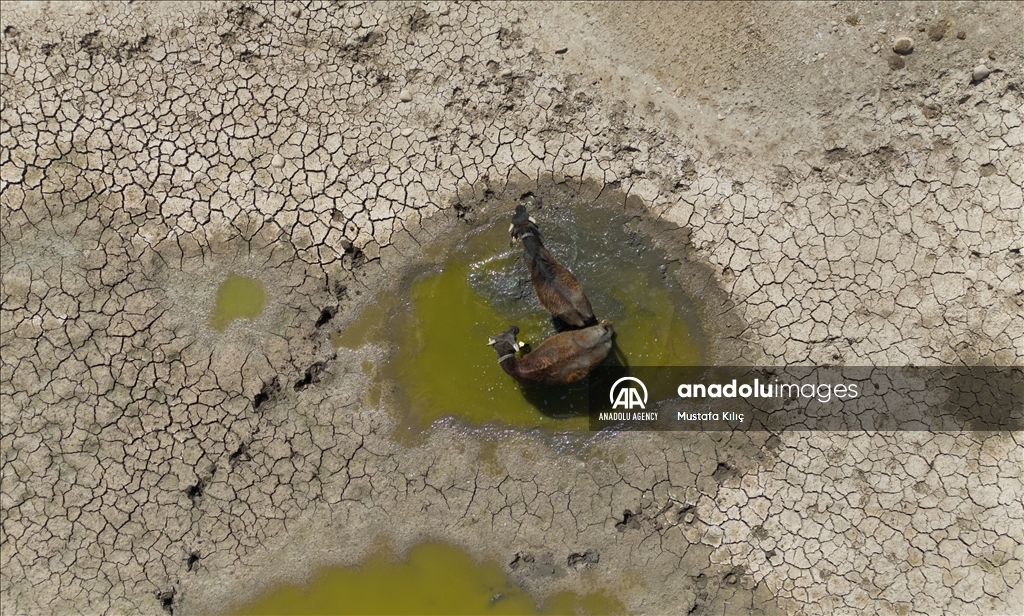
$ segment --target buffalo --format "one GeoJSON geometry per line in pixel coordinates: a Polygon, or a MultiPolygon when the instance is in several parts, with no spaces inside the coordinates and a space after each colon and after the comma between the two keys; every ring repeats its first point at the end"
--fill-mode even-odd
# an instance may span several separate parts
{"type": "Polygon", "coordinates": [[[606,320],[590,327],[558,333],[545,340],[534,350],[517,359],[516,354],[523,346],[516,339],[520,329],[515,325],[511,325],[506,332],[488,340],[488,345],[493,346],[499,357],[499,363],[505,372],[513,377],[522,385],[560,385],[581,381],[593,368],[607,357],[612,347],[613,328],[611,323],[606,320]]]}
{"type": "Polygon", "coordinates": [[[560,329],[592,327],[598,323],[591,306],[579,282],[567,268],[561,264],[543,244],[540,231],[534,219],[528,215],[525,206],[520,205],[516,208],[509,230],[511,239],[521,241],[525,251],[525,260],[530,273],[533,290],[540,303],[555,318],[556,328],[560,329]],[[560,323],[565,325],[561,328],[557,327],[560,323]]]}

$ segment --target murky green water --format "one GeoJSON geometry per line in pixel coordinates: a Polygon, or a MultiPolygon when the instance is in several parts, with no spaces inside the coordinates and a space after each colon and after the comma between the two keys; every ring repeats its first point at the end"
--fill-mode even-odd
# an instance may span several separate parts
{"type": "Polygon", "coordinates": [[[358,568],[333,568],[320,571],[306,588],[290,586],[274,590],[232,613],[249,615],[324,614],[446,614],[450,615],[469,614],[622,614],[625,609],[617,600],[603,593],[581,596],[574,593],[560,593],[538,607],[533,597],[506,578],[497,562],[478,563],[459,549],[443,544],[431,543],[414,547],[403,562],[386,553],[378,553],[358,568]]]}
{"type": "Polygon", "coordinates": [[[217,331],[223,331],[234,319],[256,319],[262,312],[266,303],[266,296],[263,286],[259,281],[234,274],[230,274],[221,285],[218,290],[216,304],[209,320],[211,328],[217,331]]]}
{"type": "MultiPolygon", "coordinates": [[[[512,206],[469,234],[439,264],[417,278],[405,292],[385,294],[334,340],[337,345],[355,348],[368,341],[384,344],[396,349],[387,365],[380,367],[379,375],[394,382],[395,407],[409,410],[411,425],[425,426],[443,416],[455,416],[476,425],[490,422],[513,426],[539,426],[554,429],[587,429],[585,402],[566,389],[545,391],[542,404],[534,394],[529,401],[515,381],[498,366],[496,352],[485,343],[513,323],[521,329],[519,340],[537,345],[555,332],[550,317],[534,297],[520,244],[510,247],[507,232],[512,206]]],[[[545,245],[579,278],[598,318],[611,320],[616,330],[616,349],[608,360],[633,365],[699,365],[706,359],[706,349],[691,298],[669,272],[671,260],[637,232],[636,220],[620,213],[597,208],[583,209],[569,205],[531,210],[544,234],[545,245]]]]}

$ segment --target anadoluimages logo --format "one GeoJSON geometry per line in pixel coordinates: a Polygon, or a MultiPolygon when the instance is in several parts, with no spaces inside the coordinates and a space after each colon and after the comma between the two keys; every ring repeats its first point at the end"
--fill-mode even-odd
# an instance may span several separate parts
{"type": "Polygon", "coordinates": [[[640,379],[626,376],[619,379],[610,387],[610,400],[612,403],[612,409],[623,408],[627,410],[631,410],[637,408],[644,409],[648,399],[648,394],[646,386],[640,379]],[[631,381],[639,385],[643,393],[642,398],[639,391],[634,387],[622,383],[631,381]]]}

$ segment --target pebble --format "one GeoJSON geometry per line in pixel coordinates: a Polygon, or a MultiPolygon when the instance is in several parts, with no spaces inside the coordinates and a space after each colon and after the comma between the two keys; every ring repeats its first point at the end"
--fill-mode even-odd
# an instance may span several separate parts
{"type": "Polygon", "coordinates": [[[893,43],[893,51],[898,54],[903,55],[908,55],[913,51],[914,45],[913,41],[908,37],[900,37],[893,43]]]}
{"type": "Polygon", "coordinates": [[[986,65],[982,64],[975,67],[972,72],[972,80],[976,82],[980,82],[990,75],[992,71],[986,65]]]}
{"type": "Polygon", "coordinates": [[[411,135],[414,132],[412,128],[407,127],[403,129],[402,128],[401,134],[403,137],[407,137],[411,135]]]}
{"type": "Polygon", "coordinates": [[[511,68],[505,68],[500,72],[500,76],[503,77],[507,77],[512,76],[513,72],[511,68]]]}
{"type": "Polygon", "coordinates": [[[655,90],[657,93],[661,93],[663,91],[662,87],[659,86],[655,88],[655,90]]]}
{"type": "Polygon", "coordinates": [[[353,15],[346,20],[346,25],[351,29],[358,29],[362,24],[361,18],[357,15],[353,15]]]}
{"type": "Polygon", "coordinates": [[[404,102],[408,102],[412,101],[413,97],[411,93],[408,89],[404,89],[400,92],[399,97],[400,101],[404,102]]]}
{"type": "Polygon", "coordinates": [[[880,51],[880,47],[876,45],[873,45],[871,49],[872,53],[876,54],[880,51]]]}
{"type": "Polygon", "coordinates": [[[281,168],[285,165],[285,160],[283,156],[279,153],[275,153],[271,161],[271,166],[275,168],[281,168]]]}
{"type": "Polygon", "coordinates": [[[966,32],[962,30],[957,32],[956,37],[956,38],[960,40],[964,40],[966,37],[966,32]]]}

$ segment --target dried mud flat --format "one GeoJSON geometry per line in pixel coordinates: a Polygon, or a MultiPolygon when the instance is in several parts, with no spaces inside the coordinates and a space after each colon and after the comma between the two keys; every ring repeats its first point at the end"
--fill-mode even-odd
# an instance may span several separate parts
{"type": "Polygon", "coordinates": [[[687,5],[431,4],[5,4],[0,18],[2,75],[0,130],[2,358],[0,362],[0,597],[6,613],[211,613],[328,563],[354,564],[383,536],[400,550],[426,539],[445,540],[506,564],[512,578],[541,597],[562,590],[611,589],[633,613],[892,613],[1011,614],[1024,612],[1021,434],[617,434],[584,441],[526,431],[482,432],[443,423],[412,447],[394,442],[391,416],[365,396],[374,350],[334,350],[328,339],[446,227],[470,219],[481,202],[513,197],[522,187],[554,180],[591,198],[637,198],[659,218],[688,228],[693,253],[731,303],[720,338],[746,362],[788,363],[1021,365],[1024,352],[1022,10],[1019,4],[854,3],[687,5]],[[258,276],[271,291],[264,315],[216,335],[206,324],[216,286],[229,272],[258,276]]]}

